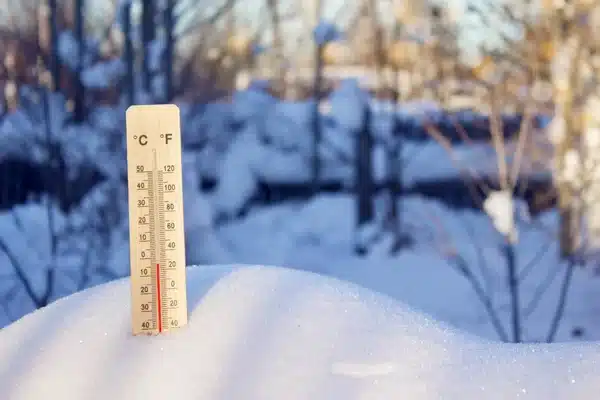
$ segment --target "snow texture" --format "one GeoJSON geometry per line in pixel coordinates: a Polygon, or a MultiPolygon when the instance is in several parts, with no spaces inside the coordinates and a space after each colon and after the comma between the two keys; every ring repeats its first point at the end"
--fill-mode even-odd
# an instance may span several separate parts
{"type": "Polygon", "coordinates": [[[498,232],[504,235],[513,242],[517,240],[517,233],[514,224],[514,217],[515,211],[513,195],[510,190],[503,190],[490,192],[483,205],[484,210],[491,219],[498,232]]]}
{"type": "Polygon", "coordinates": [[[389,298],[347,283],[315,274],[282,268],[238,265],[188,268],[189,325],[179,331],[156,337],[135,337],[130,334],[130,287],[127,278],[72,295],[32,314],[0,332],[0,383],[3,398],[15,400],[51,397],[63,399],[148,399],[152,398],[277,400],[282,399],[461,399],[595,399],[600,388],[600,360],[597,343],[544,345],[538,344],[510,345],[484,341],[452,329],[389,298]]]}
{"type": "MultiPolygon", "coordinates": [[[[502,247],[504,242],[488,217],[481,212],[452,210],[435,201],[418,196],[406,196],[399,201],[404,230],[410,233],[415,245],[393,256],[389,253],[391,237],[381,230],[381,199],[376,199],[376,224],[369,224],[357,232],[355,226],[355,202],[351,195],[321,195],[306,203],[288,203],[250,209],[245,217],[217,225],[213,223],[215,197],[194,189],[197,176],[192,173],[193,156],[185,154],[185,203],[186,255],[190,263],[239,263],[283,265],[339,278],[387,295],[454,326],[479,336],[494,339],[499,337],[472,286],[457,268],[456,261],[464,261],[484,289],[504,326],[510,326],[510,297],[506,285],[506,263],[502,247]],[[352,251],[358,243],[368,247],[369,257],[356,257],[352,251]]],[[[52,300],[129,273],[129,257],[126,188],[119,179],[98,185],[86,195],[81,205],[65,216],[57,210],[55,221],[57,236],[61,238],[57,259],[53,264],[56,272],[52,300]]],[[[557,211],[550,211],[539,216],[515,219],[519,234],[515,251],[521,297],[524,341],[544,341],[558,302],[565,269],[557,257],[559,247],[554,235],[559,220],[557,211]]],[[[42,279],[52,265],[40,262],[51,258],[46,206],[30,204],[0,214],[0,238],[12,254],[17,253],[27,279],[37,294],[44,292],[45,283],[42,279]]],[[[569,298],[556,338],[558,342],[600,339],[600,324],[594,299],[600,297],[600,288],[593,268],[577,268],[573,272],[569,298]],[[579,337],[572,336],[575,330],[581,331],[579,337]]],[[[0,251],[0,291],[9,299],[0,310],[0,328],[18,319],[35,308],[16,278],[12,263],[0,251]]],[[[516,201],[518,210],[523,202],[516,201]]]]}
{"type": "Polygon", "coordinates": [[[211,262],[227,263],[232,261],[228,251],[215,235],[213,223],[214,218],[212,205],[206,195],[200,192],[198,175],[195,171],[196,160],[193,154],[184,154],[182,162],[183,166],[183,195],[184,203],[186,242],[186,259],[188,263],[196,264],[211,262]]]}

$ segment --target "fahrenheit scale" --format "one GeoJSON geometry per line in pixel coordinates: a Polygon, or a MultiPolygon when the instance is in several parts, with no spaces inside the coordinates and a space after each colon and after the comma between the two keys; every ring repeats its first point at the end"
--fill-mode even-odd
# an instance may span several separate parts
{"type": "Polygon", "coordinates": [[[182,183],[180,121],[179,109],[174,105],[136,105],[129,108],[126,114],[128,186],[130,239],[131,297],[133,334],[155,335],[185,326],[187,322],[187,311],[182,183]]]}

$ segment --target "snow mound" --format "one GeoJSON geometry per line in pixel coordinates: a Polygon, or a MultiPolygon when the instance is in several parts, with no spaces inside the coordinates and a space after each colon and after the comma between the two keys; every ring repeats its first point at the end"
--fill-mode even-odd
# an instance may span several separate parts
{"type": "Polygon", "coordinates": [[[130,335],[129,281],[125,279],[96,287],[60,300],[0,331],[0,385],[3,399],[53,398],[68,399],[152,399],[165,398],[188,399],[278,399],[510,399],[520,397],[531,399],[593,399],[600,388],[600,355],[597,344],[511,345],[483,341],[451,329],[386,297],[348,283],[307,272],[262,266],[189,267],[188,276],[189,326],[177,332],[157,337],[134,337],[130,335]]]}

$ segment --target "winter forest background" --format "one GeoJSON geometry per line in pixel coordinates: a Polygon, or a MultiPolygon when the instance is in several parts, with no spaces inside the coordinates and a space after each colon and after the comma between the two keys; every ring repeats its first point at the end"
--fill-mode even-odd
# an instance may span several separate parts
{"type": "Polygon", "coordinates": [[[508,342],[600,340],[600,285],[596,256],[600,240],[600,125],[598,80],[600,65],[600,3],[593,0],[531,1],[259,0],[24,0],[0,5],[0,328],[61,297],[129,274],[126,168],[124,124],[125,110],[130,104],[177,103],[182,113],[187,264],[254,263],[286,266],[338,277],[391,296],[471,333],[508,342]]]}

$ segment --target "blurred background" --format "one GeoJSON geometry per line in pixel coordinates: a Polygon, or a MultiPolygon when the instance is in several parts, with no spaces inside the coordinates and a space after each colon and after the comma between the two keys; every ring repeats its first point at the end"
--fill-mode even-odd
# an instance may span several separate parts
{"type": "Polygon", "coordinates": [[[461,329],[491,339],[512,342],[600,340],[600,283],[596,258],[600,237],[600,90],[600,2],[596,0],[464,0],[440,1],[398,0],[2,0],[0,12],[0,328],[69,294],[129,275],[125,111],[132,104],[176,103],[181,110],[187,265],[235,263],[278,265],[333,276],[384,293],[461,329]]]}

